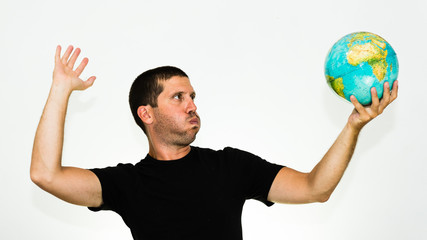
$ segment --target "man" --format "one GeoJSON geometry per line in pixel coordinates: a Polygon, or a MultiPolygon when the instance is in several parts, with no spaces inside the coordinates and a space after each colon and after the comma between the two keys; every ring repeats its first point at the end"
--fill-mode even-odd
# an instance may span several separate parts
{"type": "Polygon", "coordinates": [[[129,100],[133,116],[148,138],[149,152],[145,159],[136,164],[120,164],[115,167],[91,170],[61,166],[61,159],[65,118],[69,98],[73,90],[85,90],[94,83],[94,75],[83,82],[79,77],[89,61],[85,57],[79,66],[73,69],[81,50],[69,46],[61,58],[61,47],[57,46],[52,86],[35,137],[31,166],[31,179],[44,190],[70,203],[87,206],[92,210],[110,209],[118,213],[131,230],[134,239],[242,239],[241,222],[241,210],[246,199],[257,199],[269,206],[275,203],[306,203],[327,201],[340,180],[352,156],[360,132],[364,125],[383,112],[388,105],[397,98],[397,80],[390,93],[388,83],[384,85],[384,97],[379,101],[375,87],[371,91],[373,100],[371,106],[363,107],[353,95],[351,100],[355,108],[350,116],[346,125],[332,146],[319,163],[308,173],[299,172],[290,168],[272,164],[252,154],[236,149],[228,148],[218,151],[190,146],[200,128],[201,124],[194,101],[195,93],[186,74],[182,70],[172,67],[161,67],[144,72],[135,80],[130,91],[129,100]]]}

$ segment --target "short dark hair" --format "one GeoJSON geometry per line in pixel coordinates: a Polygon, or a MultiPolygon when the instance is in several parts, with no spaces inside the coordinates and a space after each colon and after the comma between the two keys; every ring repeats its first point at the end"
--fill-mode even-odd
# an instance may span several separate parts
{"type": "Polygon", "coordinates": [[[157,107],[157,99],[160,94],[163,90],[163,86],[161,81],[165,81],[175,76],[188,77],[186,73],[180,69],[176,67],[170,66],[164,66],[148,70],[139,75],[134,81],[131,87],[129,94],[129,102],[131,111],[134,118],[138,126],[146,133],[146,130],[144,124],[138,115],[137,111],[140,106],[144,106],[149,105],[154,108],[157,107]]]}

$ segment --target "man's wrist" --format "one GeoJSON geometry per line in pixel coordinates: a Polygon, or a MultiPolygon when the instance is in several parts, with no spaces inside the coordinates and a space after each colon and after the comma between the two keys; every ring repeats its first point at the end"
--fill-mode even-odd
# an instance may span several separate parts
{"type": "Polygon", "coordinates": [[[60,97],[66,97],[68,98],[71,94],[73,90],[72,90],[66,86],[59,84],[57,84],[53,82],[51,86],[50,93],[52,95],[54,95],[60,97]]]}
{"type": "Polygon", "coordinates": [[[358,136],[360,133],[363,127],[364,126],[356,126],[348,122],[345,127],[345,128],[351,135],[358,136]]]}

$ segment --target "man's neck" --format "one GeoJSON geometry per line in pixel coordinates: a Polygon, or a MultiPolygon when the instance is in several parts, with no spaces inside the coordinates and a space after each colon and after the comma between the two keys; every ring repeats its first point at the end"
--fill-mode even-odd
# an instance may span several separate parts
{"type": "Polygon", "coordinates": [[[153,144],[150,140],[149,143],[149,155],[155,159],[160,160],[168,161],[169,160],[175,160],[180,159],[184,157],[189,153],[191,149],[190,145],[184,146],[165,146],[158,144],[153,144]]]}

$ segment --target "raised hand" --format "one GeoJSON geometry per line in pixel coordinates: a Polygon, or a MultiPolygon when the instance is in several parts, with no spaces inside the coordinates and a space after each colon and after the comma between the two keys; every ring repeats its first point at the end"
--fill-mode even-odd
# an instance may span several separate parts
{"type": "Polygon", "coordinates": [[[355,108],[349,118],[348,123],[356,130],[360,131],[363,127],[365,125],[373,119],[382,113],[387,106],[397,98],[398,90],[398,83],[399,82],[395,81],[391,92],[389,91],[390,87],[388,82],[384,82],[384,88],[383,99],[379,100],[376,89],[374,88],[371,89],[372,100],[372,104],[365,107],[360,104],[357,100],[355,96],[351,96],[350,99],[353,104],[355,108]]]}
{"type": "Polygon", "coordinates": [[[73,53],[73,46],[69,46],[61,58],[61,48],[59,45],[56,50],[52,86],[36,132],[32,155],[30,172],[32,181],[46,191],[62,199],[71,203],[87,206],[100,206],[102,202],[102,188],[95,174],[89,170],[79,168],[62,166],[62,153],[64,137],[64,130],[66,114],[70,95],[73,90],[82,90],[86,89],[92,85],[96,77],[93,76],[84,81],[79,78],[88,63],[88,59],[84,58],[75,70],[74,65],[80,53],[80,49],[77,48],[73,53]]]}
{"type": "Polygon", "coordinates": [[[70,93],[75,90],[84,90],[92,86],[96,78],[95,76],[91,76],[85,81],[79,78],[81,74],[87,65],[88,63],[88,58],[84,58],[81,62],[79,66],[75,69],[74,68],[75,63],[81,51],[79,48],[76,48],[73,53],[73,46],[69,46],[66,50],[63,56],[61,58],[61,46],[58,45],[56,49],[55,60],[55,67],[53,73],[53,87],[58,87],[70,93]]]}

